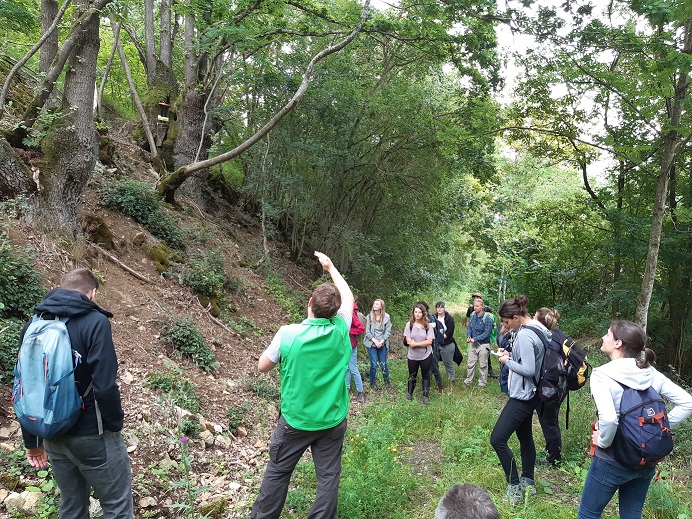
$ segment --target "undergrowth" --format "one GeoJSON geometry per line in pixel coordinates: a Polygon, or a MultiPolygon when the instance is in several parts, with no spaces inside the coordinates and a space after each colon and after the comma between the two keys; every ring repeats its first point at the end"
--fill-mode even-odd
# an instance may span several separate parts
{"type": "Polygon", "coordinates": [[[175,352],[188,357],[195,361],[196,364],[206,371],[209,371],[217,365],[214,360],[215,356],[214,352],[210,349],[204,336],[197,328],[193,321],[187,317],[182,319],[174,319],[164,324],[161,333],[161,339],[172,346],[175,352]]]}
{"type": "MultiPolygon", "coordinates": [[[[491,432],[506,400],[494,380],[484,389],[457,387],[440,395],[432,393],[430,406],[421,404],[420,383],[411,402],[404,399],[407,374],[406,359],[390,361],[392,387],[390,391],[368,391],[365,405],[358,414],[351,413],[345,440],[337,517],[341,519],[368,518],[408,519],[412,517],[433,517],[439,499],[454,483],[472,483],[489,491],[502,517],[510,519],[574,519],[590,460],[587,454],[590,426],[595,410],[587,387],[571,394],[570,427],[565,430],[565,403],[560,415],[564,447],[562,464],[559,468],[536,466],[537,497],[529,496],[525,505],[514,508],[502,501],[506,487],[505,476],[489,440],[491,432]]],[[[644,510],[643,519],[691,519],[692,488],[679,484],[679,475],[685,472],[686,460],[674,456],[662,463],[663,480],[652,485],[644,510]]],[[[294,472],[284,514],[306,517],[313,500],[316,483],[312,460],[303,458],[294,472]]],[[[539,458],[543,451],[545,444],[537,419],[533,431],[539,458]]],[[[603,519],[618,518],[616,498],[604,512],[603,519]]],[[[514,435],[508,442],[520,464],[519,445],[514,435]]],[[[466,368],[463,364],[456,372],[461,379],[466,368]]]]}
{"type": "Polygon", "coordinates": [[[178,226],[176,220],[167,213],[160,197],[151,186],[143,182],[127,179],[125,180],[115,180],[103,185],[100,189],[100,202],[103,206],[119,210],[147,228],[153,235],[163,240],[171,246],[183,246],[184,234],[178,226]]]}

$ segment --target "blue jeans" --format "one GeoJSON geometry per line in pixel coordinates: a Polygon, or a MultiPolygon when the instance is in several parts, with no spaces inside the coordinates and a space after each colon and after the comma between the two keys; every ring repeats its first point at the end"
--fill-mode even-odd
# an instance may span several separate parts
{"type": "Polygon", "coordinates": [[[619,501],[620,519],[641,519],[643,507],[651,481],[656,471],[656,467],[641,469],[630,469],[614,461],[594,457],[589,468],[582,494],[578,512],[578,519],[598,519],[617,490],[619,495],[619,501]]]}
{"type": "Polygon", "coordinates": [[[124,442],[120,434],[106,431],[103,435],[75,436],[64,436],[50,440],[44,440],[44,447],[48,454],[61,495],[59,519],[87,519],[89,515],[89,495],[92,487],[103,510],[104,519],[133,519],[133,504],[130,463],[124,442]]]}
{"type": "Polygon", "coordinates": [[[381,367],[383,373],[384,381],[389,381],[389,371],[387,361],[387,346],[383,345],[380,349],[375,347],[368,348],[368,352],[370,360],[370,370],[369,379],[371,384],[375,383],[378,365],[381,367]]]}
{"type": "Polygon", "coordinates": [[[357,348],[353,348],[346,375],[346,382],[347,390],[350,390],[350,386],[351,376],[353,376],[357,392],[363,392],[363,388],[362,379],[361,375],[357,366],[357,348]]]}

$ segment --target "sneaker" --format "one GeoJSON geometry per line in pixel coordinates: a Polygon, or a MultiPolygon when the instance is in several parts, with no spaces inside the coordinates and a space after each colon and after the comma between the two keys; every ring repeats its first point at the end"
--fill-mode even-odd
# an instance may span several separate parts
{"type": "Polygon", "coordinates": [[[437,392],[440,394],[443,394],[443,386],[438,386],[437,388],[437,392]]]}
{"type": "Polygon", "coordinates": [[[524,501],[524,494],[522,488],[520,484],[512,485],[514,484],[509,484],[507,487],[505,496],[502,501],[508,502],[513,507],[523,503],[524,501]]]}
{"type": "Polygon", "coordinates": [[[410,400],[408,401],[412,400],[412,394],[408,393],[407,392],[406,399],[406,400],[410,400]]]}
{"type": "Polygon", "coordinates": [[[519,485],[521,488],[522,493],[525,493],[528,488],[532,496],[536,496],[536,489],[535,480],[522,476],[518,479],[520,480],[519,485]]]}
{"type": "Polygon", "coordinates": [[[429,404],[429,397],[427,396],[423,396],[422,399],[422,403],[425,404],[429,404]]]}
{"type": "Polygon", "coordinates": [[[359,392],[357,395],[357,397],[356,401],[359,403],[363,403],[364,401],[364,397],[363,392],[359,392]]]}

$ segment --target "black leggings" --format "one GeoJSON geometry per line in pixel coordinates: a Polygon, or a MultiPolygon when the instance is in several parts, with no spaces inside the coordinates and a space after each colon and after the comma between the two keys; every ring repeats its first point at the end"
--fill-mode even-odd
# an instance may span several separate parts
{"type": "Polygon", "coordinates": [[[422,360],[415,360],[407,359],[408,363],[409,379],[416,380],[419,367],[421,371],[423,383],[429,387],[430,383],[430,369],[432,365],[433,359],[432,352],[428,357],[422,360]]]}
{"type": "Polygon", "coordinates": [[[532,418],[538,402],[538,395],[527,401],[510,398],[503,409],[491,434],[490,442],[497,454],[505,473],[507,482],[514,485],[520,483],[515,459],[512,451],[508,446],[508,440],[515,431],[520,444],[522,467],[522,476],[533,479],[536,457],[536,451],[532,433],[532,418]]]}

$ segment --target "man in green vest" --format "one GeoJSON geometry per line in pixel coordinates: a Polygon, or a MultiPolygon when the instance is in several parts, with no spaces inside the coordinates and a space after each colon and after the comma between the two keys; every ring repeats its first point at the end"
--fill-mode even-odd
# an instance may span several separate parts
{"type": "Polygon", "coordinates": [[[300,323],[281,327],[259,360],[259,371],[265,373],[281,362],[281,415],[270,441],[269,452],[270,457],[260,491],[251,511],[251,519],[270,519],[279,518],[284,505],[292,472],[306,449],[310,446],[317,478],[316,497],[308,515],[309,519],[332,519],[336,515],[343,443],[349,399],[344,381],[352,351],[349,336],[354,300],[351,290],[329,258],[320,252],[314,252],[324,270],[330,274],[333,282],[320,285],[313,291],[307,306],[307,319],[300,323]]]}

